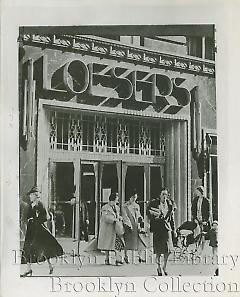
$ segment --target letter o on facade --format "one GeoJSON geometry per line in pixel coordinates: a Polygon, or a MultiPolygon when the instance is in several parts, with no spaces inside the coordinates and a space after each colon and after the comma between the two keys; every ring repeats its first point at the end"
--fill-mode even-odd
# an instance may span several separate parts
{"type": "Polygon", "coordinates": [[[95,290],[95,284],[92,282],[88,282],[88,284],[87,282],[85,287],[87,292],[94,292],[95,290]]]}
{"type": "Polygon", "coordinates": [[[67,90],[72,93],[74,94],[78,94],[82,93],[87,89],[89,82],[89,71],[86,65],[80,60],[73,60],[66,64],[65,64],[63,72],[63,78],[64,84],[67,90]]]}
{"type": "Polygon", "coordinates": [[[156,292],[156,287],[154,285],[156,281],[156,278],[154,277],[150,277],[152,278],[145,279],[144,282],[144,289],[148,292],[156,292]],[[154,283],[151,282],[151,279],[154,280],[154,283]]]}

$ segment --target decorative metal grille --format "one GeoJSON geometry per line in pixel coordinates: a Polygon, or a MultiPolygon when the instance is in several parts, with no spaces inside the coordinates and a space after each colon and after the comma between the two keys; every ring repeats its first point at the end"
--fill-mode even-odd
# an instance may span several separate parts
{"type": "Polygon", "coordinates": [[[145,121],[129,119],[128,118],[124,119],[115,117],[93,115],[89,113],[69,113],[50,111],[49,122],[49,139],[50,149],[55,150],[81,151],[109,153],[128,154],[151,156],[156,156],[165,157],[165,131],[162,122],[158,121],[145,121]]]}
{"type": "Polygon", "coordinates": [[[140,127],[139,140],[139,151],[141,155],[151,155],[151,140],[150,127],[145,125],[143,125],[140,127]]]}
{"type": "Polygon", "coordinates": [[[119,119],[118,123],[117,144],[117,152],[120,153],[125,154],[129,153],[129,129],[127,125],[127,124],[120,120],[119,119]]]}
{"type": "Polygon", "coordinates": [[[96,153],[97,152],[106,152],[107,150],[107,135],[106,122],[106,118],[102,117],[96,117],[95,126],[94,145],[96,153]]]}
{"type": "Polygon", "coordinates": [[[56,116],[55,112],[53,112],[51,113],[50,122],[50,131],[49,136],[50,148],[52,149],[56,149],[56,145],[57,141],[56,137],[57,133],[56,116]]]}
{"type": "Polygon", "coordinates": [[[82,133],[83,135],[81,120],[72,118],[73,119],[70,119],[68,134],[68,149],[74,151],[81,151],[82,149],[82,133]]]}

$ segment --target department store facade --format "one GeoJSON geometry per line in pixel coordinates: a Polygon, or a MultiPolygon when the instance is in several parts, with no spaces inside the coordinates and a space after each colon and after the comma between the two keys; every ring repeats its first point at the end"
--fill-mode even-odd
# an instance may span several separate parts
{"type": "Polygon", "coordinates": [[[19,82],[20,98],[20,196],[24,197],[31,186],[36,185],[40,188],[42,199],[49,209],[54,209],[63,214],[65,228],[59,236],[77,239],[79,233],[82,205],[86,204],[89,221],[89,234],[96,235],[98,230],[101,205],[107,202],[111,191],[118,191],[121,205],[128,200],[132,190],[137,189],[139,195],[138,199],[143,217],[146,218],[146,205],[149,200],[157,197],[162,187],[168,187],[177,206],[176,217],[177,226],[191,217],[191,202],[194,189],[197,185],[204,184],[211,201],[211,212],[217,202],[216,180],[216,132],[215,65],[213,61],[175,54],[164,54],[159,51],[94,36],[87,36],[23,34],[20,39],[20,78],[19,82]]]}

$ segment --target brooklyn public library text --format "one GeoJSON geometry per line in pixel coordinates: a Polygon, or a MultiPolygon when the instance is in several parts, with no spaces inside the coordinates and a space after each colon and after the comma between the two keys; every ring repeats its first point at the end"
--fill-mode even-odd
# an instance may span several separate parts
{"type": "Polygon", "coordinates": [[[115,279],[111,277],[102,277],[92,278],[92,280],[86,279],[87,280],[80,279],[73,281],[69,281],[64,280],[60,277],[51,277],[51,287],[50,291],[55,293],[60,292],[82,293],[83,294],[96,292],[99,293],[113,293],[116,297],[121,295],[121,293],[136,293],[140,289],[140,291],[144,290],[150,294],[156,292],[164,293],[165,292],[183,292],[189,293],[193,292],[197,293],[202,292],[229,292],[236,293],[240,292],[240,287],[238,282],[224,282],[219,280],[212,277],[206,278],[205,280],[195,281],[183,281],[180,276],[165,278],[161,278],[153,276],[149,276],[144,279],[140,288],[139,289],[139,285],[133,282],[129,281],[122,281],[115,279]]]}

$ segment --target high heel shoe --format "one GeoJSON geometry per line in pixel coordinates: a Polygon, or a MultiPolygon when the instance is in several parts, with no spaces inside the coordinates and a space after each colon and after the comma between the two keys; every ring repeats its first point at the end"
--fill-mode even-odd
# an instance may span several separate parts
{"type": "Polygon", "coordinates": [[[53,268],[52,266],[49,270],[49,274],[53,274],[53,268]]]}
{"type": "Polygon", "coordinates": [[[124,259],[124,260],[126,264],[130,264],[128,257],[129,256],[125,256],[124,259]]]}
{"type": "Polygon", "coordinates": [[[165,276],[169,275],[168,274],[164,269],[163,271],[165,276]]]}
{"type": "Polygon", "coordinates": [[[27,275],[32,276],[32,270],[30,270],[26,272],[25,273],[20,275],[20,277],[25,277],[29,276],[27,275]]]}
{"type": "Polygon", "coordinates": [[[110,263],[109,259],[105,259],[105,265],[110,265],[110,263]]]}

